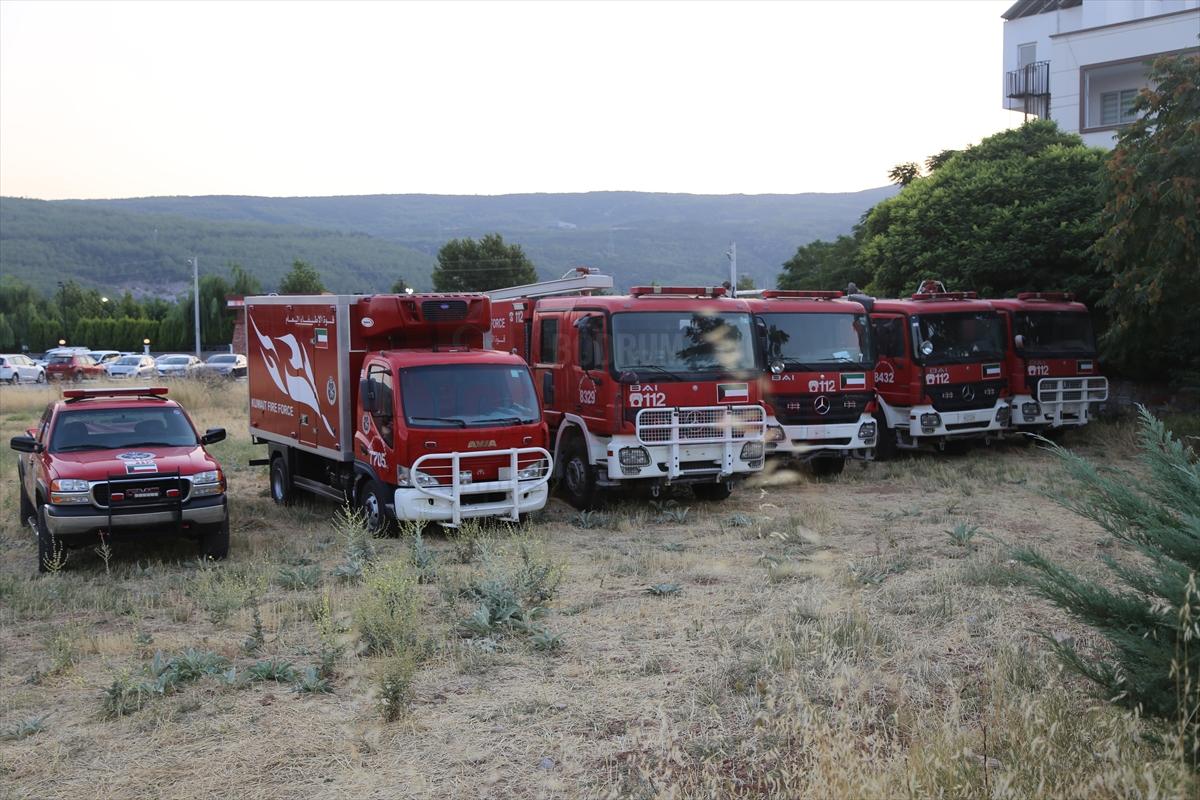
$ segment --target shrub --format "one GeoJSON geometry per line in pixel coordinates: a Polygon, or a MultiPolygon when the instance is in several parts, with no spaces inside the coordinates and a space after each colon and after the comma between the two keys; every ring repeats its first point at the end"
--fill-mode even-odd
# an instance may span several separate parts
{"type": "Polygon", "coordinates": [[[247,669],[247,677],[252,682],[260,682],[273,681],[283,683],[291,683],[299,680],[300,676],[290,662],[276,659],[268,659],[256,663],[247,669]]]}
{"type": "Polygon", "coordinates": [[[381,715],[386,723],[398,720],[407,712],[413,696],[412,682],[416,667],[416,662],[411,652],[399,652],[388,656],[380,662],[376,676],[378,691],[378,704],[381,715]]]}
{"type": "Polygon", "coordinates": [[[344,559],[332,572],[334,577],[345,581],[356,582],[362,579],[368,566],[375,560],[377,555],[372,533],[368,529],[363,512],[346,504],[336,513],[334,521],[334,530],[343,541],[344,559]]]}
{"type": "Polygon", "coordinates": [[[1144,407],[1140,409],[1140,460],[1150,473],[1148,481],[1121,470],[1103,469],[1049,442],[1046,446],[1057,455],[1075,486],[1054,496],[1061,505],[1093,521],[1145,558],[1144,566],[1107,557],[1104,562],[1123,586],[1113,590],[1079,577],[1031,548],[1017,551],[1016,558],[1031,568],[1028,580],[1039,593],[1101,633],[1113,648],[1109,656],[1097,660],[1077,651],[1072,642],[1046,638],[1067,666],[1091,680],[1106,698],[1174,723],[1194,762],[1200,740],[1200,597],[1196,576],[1200,566],[1200,469],[1195,452],[1173,437],[1144,407]]]}
{"type": "Polygon", "coordinates": [[[277,584],[282,588],[290,590],[305,590],[314,588],[319,585],[321,577],[320,566],[307,566],[289,567],[280,569],[276,579],[277,584]]]}
{"type": "Polygon", "coordinates": [[[417,644],[419,598],[416,578],[409,564],[399,561],[392,561],[369,567],[365,577],[365,588],[355,608],[354,617],[359,639],[365,653],[369,655],[385,655],[407,651],[417,644]]]}

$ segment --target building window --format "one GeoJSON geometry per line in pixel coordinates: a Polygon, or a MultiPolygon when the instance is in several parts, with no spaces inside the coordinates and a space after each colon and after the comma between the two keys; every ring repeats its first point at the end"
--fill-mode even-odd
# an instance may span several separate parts
{"type": "Polygon", "coordinates": [[[1032,42],[1018,45],[1018,67],[1024,67],[1036,62],[1036,42],[1032,42]]]}
{"type": "Polygon", "coordinates": [[[1132,107],[1138,93],[1138,89],[1127,89],[1116,91],[1100,93],[1100,121],[1102,125],[1115,125],[1128,123],[1134,121],[1137,116],[1132,107]]]}

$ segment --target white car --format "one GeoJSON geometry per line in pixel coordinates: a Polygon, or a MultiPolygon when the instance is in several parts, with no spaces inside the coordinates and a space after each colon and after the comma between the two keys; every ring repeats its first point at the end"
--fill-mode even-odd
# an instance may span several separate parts
{"type": "Polygon", "coordinates": [[[227,354],[217,354],[210,357],[204,366],[204,373],[208,375],[229,378],[236,378],[247,377],[247,359],[245,355],[229,353],[227,354]]]}
{"type": "Polygon", "coordinates": [[[97,363],[105,366],[121,357],[123,353],[113,350],[95,350],[88,353],[97,363]]]}
{"type": "Polygon", "coordinates": [[[24,382],[44,383],[46,379],[45,370],[28,357],[21,354],[12,354],[8,355],[0,355],[0,380],[13,384],[24,382]]]}
{"type": "Polygon", "coordinates": [[[173,354],[158,357],[156,364],[156,369],[158,377],[193,377],[201,366],[203,362],[197,357],[193,355],[173,354]]]}
{"type": "Polygon", "coordinates": [[[156,377],[157,373],[155,360],[147,355],[127,354],[107,363],[106,370],[108,377],[116,379],[151,377],[156,377]]]}

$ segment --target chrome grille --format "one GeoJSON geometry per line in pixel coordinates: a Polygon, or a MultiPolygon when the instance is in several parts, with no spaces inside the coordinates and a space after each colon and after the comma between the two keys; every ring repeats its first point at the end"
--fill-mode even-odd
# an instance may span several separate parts
{"type": "Polygon", "coordinates": [[[636,416],[636,434],[641,444],[656,445],[680,443],[707,443],[761,439],[765,432],[765,410],[760,406],[716,406],[712,407],[694,407],[641,409],[636,416]]]}

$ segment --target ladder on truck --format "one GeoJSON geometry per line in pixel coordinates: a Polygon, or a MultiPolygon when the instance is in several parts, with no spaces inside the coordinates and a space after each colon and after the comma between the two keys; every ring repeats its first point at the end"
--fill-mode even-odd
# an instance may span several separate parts
{"type": "Polygon", "coordinates": [[[493,301],[523,298],[533,298],[610,289],[614,286],[612,276],[600,274],[595,268],[579,267],[565,273],[562,278],[484,292],[493,301]]]}

